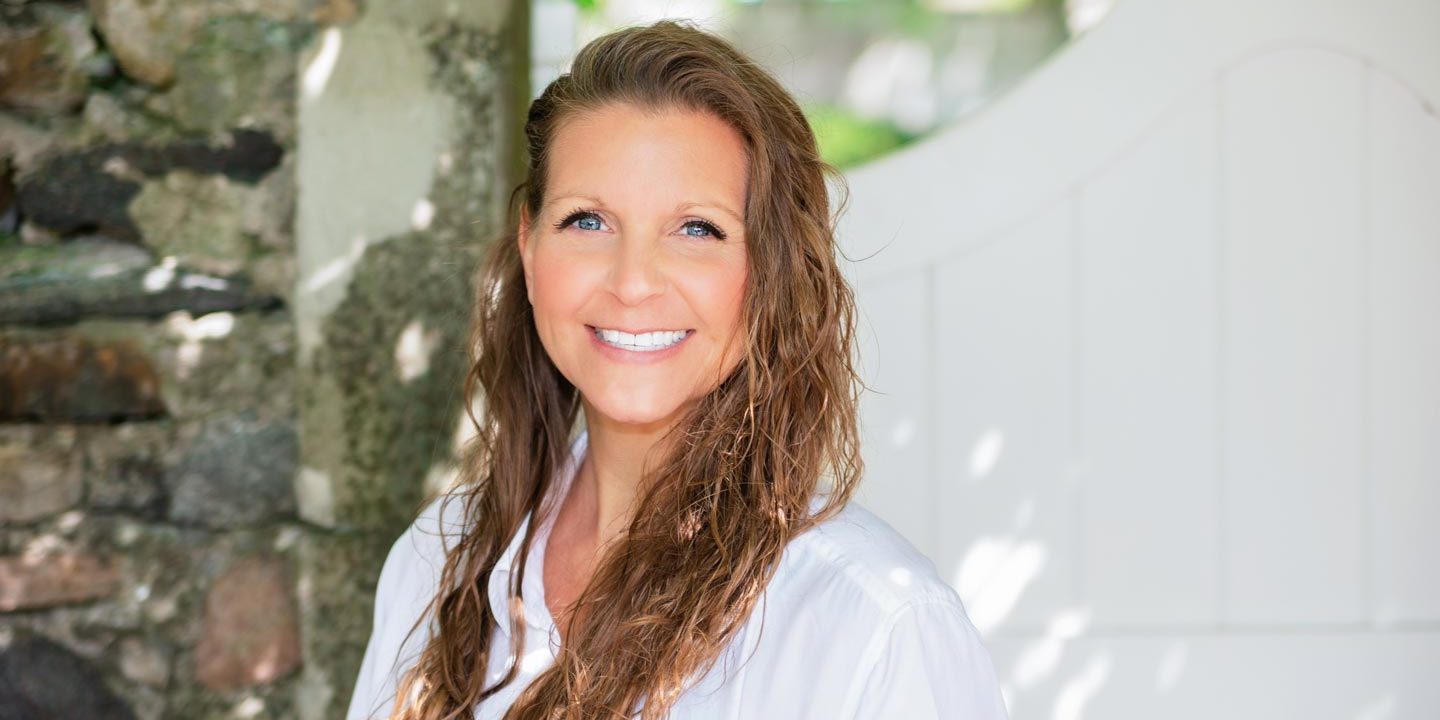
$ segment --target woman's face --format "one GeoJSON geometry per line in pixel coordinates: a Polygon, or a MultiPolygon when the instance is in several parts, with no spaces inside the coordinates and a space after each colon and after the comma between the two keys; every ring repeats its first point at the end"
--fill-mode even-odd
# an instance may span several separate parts
{"type": "Polygon", "coordinates": [[[564,121],[552,140],[544,205],[533,218],[522,218],[519,243],[538,334],[550,358],[584,398],[589,423],[602,421],[664,429],[687,404],[709,392],[733,369],[743,353],[745,339],[741,312],[748,267],[744,221],[748,164],[742,139],[734,129],[711,114],[675,109],[651,115],[629,104],[610,104],[564,121]]]}

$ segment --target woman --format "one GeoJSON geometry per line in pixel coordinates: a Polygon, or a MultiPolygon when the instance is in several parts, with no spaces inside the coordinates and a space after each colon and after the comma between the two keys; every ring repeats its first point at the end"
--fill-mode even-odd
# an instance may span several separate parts
{"type": "Polygon", "coordinates": [[[473,342],[479,353],[465,384],[483,386],[486,410],[467,449],[459,488],[432,502],[391,549],[378,583],[374,626],[348,717],[449,718],[1004,718],[1005,712],[991,663],[958,597],[915,549],[875,516],[848,502],[860,477],[853,357],[854,298],[837,265],[826,177],[839,174],[819,159],[812,130],[792,99],[770,75],[721,39],[685,25],[665,21],[600,37],[532,104],[526,126],[530,161],[514,231],[493,245],[479,289],[473,342]]]}

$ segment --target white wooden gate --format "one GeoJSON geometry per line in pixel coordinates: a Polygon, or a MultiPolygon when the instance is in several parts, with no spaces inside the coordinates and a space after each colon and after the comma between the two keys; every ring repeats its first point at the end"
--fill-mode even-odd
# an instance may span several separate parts
{"type": "Polygon", "coordinates": [[[1440,718],[1440,116],[1440,0],[1122,0],[1105,20],[1012,91],[957,127],[849,174],[853,197],[841,233],[862,302],[866,371],[876,392],[865,399],[868,472],[862,500],[905,532],[955,584],[988,641],[1015,718],[1440,718]]]}

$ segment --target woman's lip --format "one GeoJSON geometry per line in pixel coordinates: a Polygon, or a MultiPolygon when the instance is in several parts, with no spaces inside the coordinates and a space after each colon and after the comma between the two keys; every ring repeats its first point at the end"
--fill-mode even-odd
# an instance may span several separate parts
{"type": "Polygon", "coordinates": [[[656,332],[692,332],[694,329],[684,328],[655,328],[643,330],[634,330],[623,328],[599,326],[587,324],[586,327],[593,331],[597,329],[616,330],[614,331],[625,332],[634,335],[656,332]]]}
{"type": "Polygon", "coordinates": [[[622,363],[636,365],[641,365],[661,362],[678,354],[687,344],[694,334],[688,331],[684,338],[674,344],[660,350],[644,351],[634,351],[612,345],[602,340],[592,326],[587,325],[587,333],[593,346],[605,358],[622,363]]]}

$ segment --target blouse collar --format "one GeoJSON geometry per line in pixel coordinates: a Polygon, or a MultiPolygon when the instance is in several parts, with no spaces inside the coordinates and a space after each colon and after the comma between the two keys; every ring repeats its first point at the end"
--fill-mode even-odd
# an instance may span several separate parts
{"type": "MultiPolygon", "coordinates": [[[[557,514],[558,500],[564,498],[588,446],[588,431],[583,429],[572,442],[569,457],[563,467],[558,469],[550,489],[542,504],[543,525],[538,530],[533,542],[521,590],[524,617],[529,628],[549,634],[554,630],[554,621],[545,602],[543,591],[543,561],[546,544],[557,514]]],[[[532,513],[527,512],[519,527],[489,575],[487,582],[488,598],[493,615],[503,636],[510,637],[508,598],[512,574],[524,537],[532,520],[532,513]]]]}

